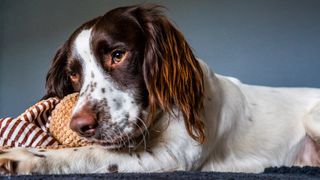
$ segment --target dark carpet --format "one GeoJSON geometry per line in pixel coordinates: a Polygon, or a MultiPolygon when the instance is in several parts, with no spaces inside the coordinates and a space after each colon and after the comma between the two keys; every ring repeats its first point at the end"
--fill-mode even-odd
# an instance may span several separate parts
{"type": "Polygon", "coordinates": [[[93,179],[150,179],[154,180],[159,179],[320,179],[320,168],[308,167],[298,168],[300,167],[290,167],[292,168],[284,167],[279,168],[269,168],[264,171],[264,173],[257,174],[245,173],[231,173],[209,172],[184,172],[158,173],[122,173],[100,174],[80,174],[58,175],[39,175],[17,176],[0,176],[0,179],[23,179],[27,180],[30,179],[34,180],[45,179],[72,179],[76,180],[80,179],[84,179],[88,180],[93,179]]]}

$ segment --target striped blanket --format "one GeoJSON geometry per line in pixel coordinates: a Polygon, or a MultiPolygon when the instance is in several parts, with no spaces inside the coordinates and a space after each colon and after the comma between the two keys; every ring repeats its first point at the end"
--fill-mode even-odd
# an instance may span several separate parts
{"type": "Polygon", "coordinates": [[[4,118],[0,119],[0,147],[33,147],[42,148],[55,147],[59,145],[59,144],[51,135],[49,131],[49,125],[51,117],[51,112],[60,101],[58,98],[48,98],[50,99],[43,100],[37,103],[33,106],[26,110],[26,111],[16,118],[4,118]]]}

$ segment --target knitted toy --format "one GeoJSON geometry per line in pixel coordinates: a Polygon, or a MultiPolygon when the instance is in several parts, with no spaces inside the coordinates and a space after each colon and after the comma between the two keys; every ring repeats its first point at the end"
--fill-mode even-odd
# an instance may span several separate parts
{"type": "Polygon", "coordinates": [[[90,143],[85,140],[80,138],[77,134],[76,132],[72,131],[69,127],[70,122],[73,108],[78,98],[78,93],[74,93],[67,96],[62,99],[52,112],[51,117],[51,119],[49,127],[49,131],[56,140],[63,145],[70,147],[74,147],[81,146],[89,145],[90,143]]]}
{"type": "Polygon", "coordinates": [[[25,111],[25,112],[16,118],[6,118],[0,119],[0,147],[25,147],[48,148],[54,148],[75,147],[89,145],[90,143],[85,140],[80,138],[76,133],[69,129],[69,125],[74,104],[77,101],[78,93],[74,93],[67,96],[60,100],[57,98],[50,98],[39,102],[25,111]]]}

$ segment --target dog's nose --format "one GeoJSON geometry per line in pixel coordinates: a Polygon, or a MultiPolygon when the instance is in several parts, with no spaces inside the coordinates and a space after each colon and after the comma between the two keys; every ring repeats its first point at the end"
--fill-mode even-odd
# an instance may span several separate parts
{"type": "Polygon", "coordinates": [[[91,137],[95,135],[96,131],[97,122],[96,121],[96,115],[93,113],[89,111],[78,111],[80,112],[75,113],[72,118],[70,123],[70,127],[73,131],[77,132],[81,135],[85,137],[91,137]]]}

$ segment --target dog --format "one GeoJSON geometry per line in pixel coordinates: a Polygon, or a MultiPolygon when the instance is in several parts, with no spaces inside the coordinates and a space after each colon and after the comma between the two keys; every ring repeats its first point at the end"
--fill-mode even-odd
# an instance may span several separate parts
{"type": "Polygon", "coordinates": [[[134,172],[195,171],[262,172],[266,167],[289,166],[319,166],[320,110],[320,90],[311,88],[273,88],[243,84],[235,78],[220,75],[213,72],[204,61],[196,58],[181,32],[166,18],[161,7],[153,5],[139,5],[117,8],[80,26],[57,52],[47,76],[45,98],[56,96],[61,98],[73,92],[79,92],[79,97],[73,112],[70,127],[82,137],[95,144],[91,146],[53,150],[18,148],[2,151],[0,157],[0,172],[7,174],[39,174],[134,172]]]}

